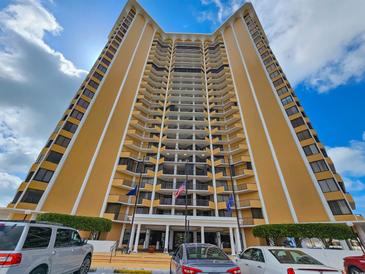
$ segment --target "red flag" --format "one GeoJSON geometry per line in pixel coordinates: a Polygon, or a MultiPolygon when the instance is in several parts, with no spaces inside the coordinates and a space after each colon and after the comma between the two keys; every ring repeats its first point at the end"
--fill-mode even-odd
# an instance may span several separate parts
{"type": "Polygon", "coordinates": [[[182,192],[183,193],[185,190],[185,183],[183,183],[174,194],[175,198],[178,198],[182,192]]]}

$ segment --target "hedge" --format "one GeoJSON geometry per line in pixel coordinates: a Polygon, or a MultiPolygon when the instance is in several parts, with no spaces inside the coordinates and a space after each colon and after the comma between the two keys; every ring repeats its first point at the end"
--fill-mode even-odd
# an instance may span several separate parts
{"type": "Polygon", "coordinates": [[[110,232],[112,225],[112,221],[108,219],[104,218],[97,217],[79,216],[63,214],[53,213],[42,213],[42,214],[37,215],[36,221],[44,221],[58,223],[80,230],[86,231],[97,232],[110,232]]]}
{"type": "Polygon", "coordinates": [[[317,223],[312,223],[308,224],[278,224],[260,225],[253,228],[253,235],[257,237],[266,238],[271,238],[275,239],[283,237],[304,238],[336,239],[339,240],[356,239],[356,236],[350,227],[345,224],[318,223],[317,223]]]}

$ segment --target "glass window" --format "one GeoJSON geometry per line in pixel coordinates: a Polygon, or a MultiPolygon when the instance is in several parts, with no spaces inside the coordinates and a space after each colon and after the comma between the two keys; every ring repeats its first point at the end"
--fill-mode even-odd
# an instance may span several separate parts
{"type": "Polygon", "coordinates": [[[288,88],[285,86],[277,90],[278,95],[280,96],[288,92],[288,88]]]}
{"type": "Polygon", "coordinates": [[[328,167],[325,161],[324,160],[320,160],[318,161],[310,162],[311,167],[314,173],[316,173],[326,171],[328,170],[328,167]]]}
{"type": "Polygon", "coordinates": [[[38,203],[43,193],[43,191],[42,190],[30,189],[28,188],[25,193],[23,197],[22,198],[21,202],[32,203],[38,203]]]}
{"type": "Polygon", "coordinates": [[[301,117],[291,120],[291,123],[294,128],[297,127],[298,127],[305,124],[305,123],[302,117],[301,117]]]}
{"type": "Polygon", "coordinates": [[[94,92],[90,91],[90,90],[85,88],[84,92],[83,93],[84,95],[90,98],[93,98],[94,94],[94,92]]]}
{"type": "Polygon", "coordinates": [[[92,80],[91,79],[88,83],[88,85],[89,85],[95,89],[97,89],[99,85],[99,84],[92,80]]]}
{"type": "Polygon", "coordinates": [[[298,138],[300,141],[308,139],[312,137],[309,131],[310,130],[305,130],[297,133],[298,138]]]}
{"type": "Polygon", "coordinates": [[[76,133],[75,132],[77,128],[77,125],[72,123],[68,121],[67,121],[64,126],[63,129],[72,133],[76,133]]]}
{"type": "Polygon", "coordinates": [[[253,248],[252,251],[251,256],[251,260],[257,261],[260,262],[265,262],[263,254],[261,250],[256,248],[253,248]]]}
{"type": "Polygon", "coordinates": [[[229,259],[225,253],[220,249],[214,246],[191,246],[186,248],[187,254],[187,258],[188,260],[192,260],[197,259],[197,260],[201,259],[216,260],[229,260],[229,259]]]}
{"type": "Polygon", "coordinates": [[[345,200],[334,200],[332,201],[328,201],[329,207],[330,205],[331,210],[334,215],[342,215],[351,214],[351,211],[347,204],[345,200]]]}
{"type": "Polygon", "coordinates": [[[275,71],[270,74],[271,79],[273,79],[279,76],[279,71],[275,71]]]}
{"type": "Polygon", "coordinates": [[[23,191],[18,191],[14,197],[14,198],[11,203],[16,203],[19,199],[23,191]]]}
{"type": "Polygon", "coordinates": [[[288,95],[290,96],[284,97],[286,98],[281,99],[282,104],[285,105],[286,105],[294,101],[292,97],[293,96],[288,95]]]}
{"type": "Polygon", "coordinates": [[[334,192],[339,191],[339,188],[336,182],[333,178],[330,178],[328,179],[321,180],[320,179],[319,184],[321,188],[324,193],[327,192],[334,192]]]}
{"type": "Polygon", "coordinates": [[[100,81],[102,80],[103,77],[104,76],[99,73],[95,71],[93,75],[93,77],[94,77],[100,81]]]}
{"type": "Polygon", "coordinates": [[[7,223],[1,223],[0,221],[0,250],[5,251],[13,251],[16,247],[24,229],[23,225],[7,223]]]}
{"type": "Polygon", "coordinates": [[[80,98],[77,103],[77,105],[78,105],[86,109],[88,107],[89,103],[90,102],[85,101],[84,99],[80,98]]]}
{"type": "Polygon", "coordinates": [[[274,86],[277,87],[285,82],[283,80],[282,78],[279,79],[273,82],[274,86]]]}
{"type": "Polygon", "coordinates": [[[61,135],[59,135],[56,139],[55,144],[57,144],[63,147],[67,147],[70,142],[71,139],[63,136],[61,135]]]}
{"type": "Polygon", "coordinates": [[[261,208],[251,208],[251,210],[252,218],[257,219],[262,219],[264,218],[263,215],[261,208]]]}
{"type": "Polygon", "coordinates": [[[322,265],[320,262],[303,252],[298,250],[294,250],[276,249],[269,249],[270,253],[282,264],[301,264],[318,265],[322,265]]]}
{"type": "Polygon", "coordinates": [[[74,230],[66,229],[57,229],[57,231],[55,245],[56,248],[64,247],[75,246],[80,245],[82,242],[81,237],[80,237],[78,232],[74,230]]]}
{"type": "Polygon", "coordinates": [[[41,168],[39,168],[35,176],[34,175],[34,180],[45,182],[49,182],[53,174],[53,171],[47,169],[41,168]]]}
{"type": "Polygon", "coordinates": [[[104,66],[100,64],[96,67],[99,69],[99,70],[105,73],[107,70],[108,69],[104,66]]]}
{"type": "Polygon", "coordinates": [[[298,108],[295,106],[293,106],[287,109],[286,110],[287,115],[290,116],[299,112],[298,108]]]}
{"type": "Polygon", "coordinates": [[[240,256],[240,259],[243,259],[252,260],[251,256],[253,249],[247,249],[247,250],[243,252],[240,256]]]}
{"type": "Polygon", "coordinates": [[[319,152],[319,151],[316,145],[314,144],[310,144],[312,145],[304,146],[303,149],[306,155],[307,156],[315,154],[318,154],[319,152]]]}
{"type": "Polygon", "coordinates": [[[83,116],[83,113],[75,109],[71,112],[71,115],[70,116],[78,120],[81,120],[83,116]]]}
{"type": "Polygon", "coordinates": [[[23,246],[23,249],[42,248],[47,248],[49,244],[52,232],[52,229],[47,227],[30,227],[28,231],[28,233],[23,246]]]}
{"type": "MultiPolygon", "coordinates": [[[[57,164],[59,163],[63,155],[63,154],[53,151],[50,151],[46,159],[46,161],[47,161],[57,164]]],[[[53,172],[52,173],[53,175],[53,172]]],[[[49,182],[49,179],[48,180],[49,182]]]]}

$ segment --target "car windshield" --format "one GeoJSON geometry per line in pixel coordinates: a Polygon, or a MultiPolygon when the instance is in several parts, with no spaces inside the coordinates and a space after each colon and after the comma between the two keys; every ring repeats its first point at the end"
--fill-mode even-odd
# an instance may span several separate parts
{"type": "Polygon", "coordinates": [[[299,264],[318,265],[322,265],[322,263],[321,263],[312,257],[305,253],[301,251],[297,250],[276,249],[275,249],[271,249],[269,250],[280,263],[285,264],[299,264]]]}
{"type": "Polygon", "coordinates": [[[227,260],[229,259],[225,253],[220,249],[216,247],[212,246],[190,246],[192,247],[187,247],[186,252],[187,250],[187,259],[190,260],[200,259],[217,260],[227,260]]]}
{"type": "Polygon", "coordinates": [[[24,226],[18,224],[14,224],[0,223],[0,250],[3,251],[13,251],[16,247],[24,229],[24,226]]]}

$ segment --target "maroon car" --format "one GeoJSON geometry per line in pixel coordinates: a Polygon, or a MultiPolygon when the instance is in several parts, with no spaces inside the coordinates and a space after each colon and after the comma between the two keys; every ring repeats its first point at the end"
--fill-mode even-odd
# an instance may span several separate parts
{"type": "Polygon", "coordinates": [[[365,273],[365,254],[361,255],[363,256],[352,256],[344,258],[344,265],[346,272],[346,273],[351,274],[365,273]]]}

